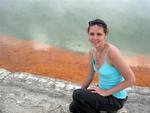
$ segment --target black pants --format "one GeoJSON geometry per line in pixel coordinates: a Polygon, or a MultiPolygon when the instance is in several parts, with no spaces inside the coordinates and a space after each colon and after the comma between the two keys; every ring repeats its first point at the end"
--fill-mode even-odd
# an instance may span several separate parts
{"type": "Polygon", "coordinates": [[[114,111],[118,110],[123,107],[125,100],[126,99],[118,99],[112,96],[102,96],[98,94],[94,93],[93,94],[90,90],[82,89],[78,89],[74,91],[72,96],[73,98],[73,100],[69,107],[70,112],[77,113],[100,113],[100,111],[114,111]]]}

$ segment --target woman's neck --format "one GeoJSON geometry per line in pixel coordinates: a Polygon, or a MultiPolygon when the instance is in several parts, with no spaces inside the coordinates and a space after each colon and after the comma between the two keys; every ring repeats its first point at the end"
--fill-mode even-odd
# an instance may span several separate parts
{"type": "Polygon", "coordinates": [[[105,43],[103,46],[99,47],[96,48],[97,53],[98,53],[102,54],[105,49],[108,45],[108,43],[105,43]]]}

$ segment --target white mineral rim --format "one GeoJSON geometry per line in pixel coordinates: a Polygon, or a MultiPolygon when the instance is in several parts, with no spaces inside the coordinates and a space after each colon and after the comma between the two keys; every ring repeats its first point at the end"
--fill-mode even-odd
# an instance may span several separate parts
{"type": "MultiPolygon", "coordinates": [[[[18,72],[12,73],[4,69],[0,69],[0,113],[69,113],[68,109],[69,105],[72,100],[72,96],[71,96],[74,89],[80,88],[79,84],[77,84],[67,81],[52,78],[48,77],[44,77],[36,75],[36,76],[29,73],[23,72],[18,72]]],[[[127,88],[128,96],[129,96],[128,100],[125,104],[125,106],[118,112],[121,113],[150,113],[150,108],[149,110],[150,104],[150,88],[148,87],[144,87],[132,86],[134,87],[127,88]]]]}

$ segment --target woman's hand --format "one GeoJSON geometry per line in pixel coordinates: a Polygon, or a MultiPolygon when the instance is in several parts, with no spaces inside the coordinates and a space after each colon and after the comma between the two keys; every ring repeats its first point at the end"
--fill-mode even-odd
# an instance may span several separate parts
{"type": "Polygon", "coordinates": [[[98,87],[92,87],[94,88],[90,88],[90,89],[92,93],[96,93],[103,96],[109,96],[108,91],[107,90],[103,90],[98,87]]]}

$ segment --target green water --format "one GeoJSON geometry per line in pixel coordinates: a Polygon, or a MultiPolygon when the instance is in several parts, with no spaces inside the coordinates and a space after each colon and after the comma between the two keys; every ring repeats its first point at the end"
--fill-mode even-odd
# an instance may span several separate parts
{"type": "Polygon", "coordinates": [[[109,27],[110,31],[109,36],[108,34],[109,41],[116,45],[121,49],[124,54],[129,55],[146,54],[150,54],[150,13],[149,15],[150,9],[150,0],[89,0],[0,0],[0,34],[14,36],[20,39],[32,39],[51,45],[59,47],[76,51],[87,52],[90,47],[87,36],[86,30],[88,21],[97,18],[101,18],[106,21],[109,27]]]}

